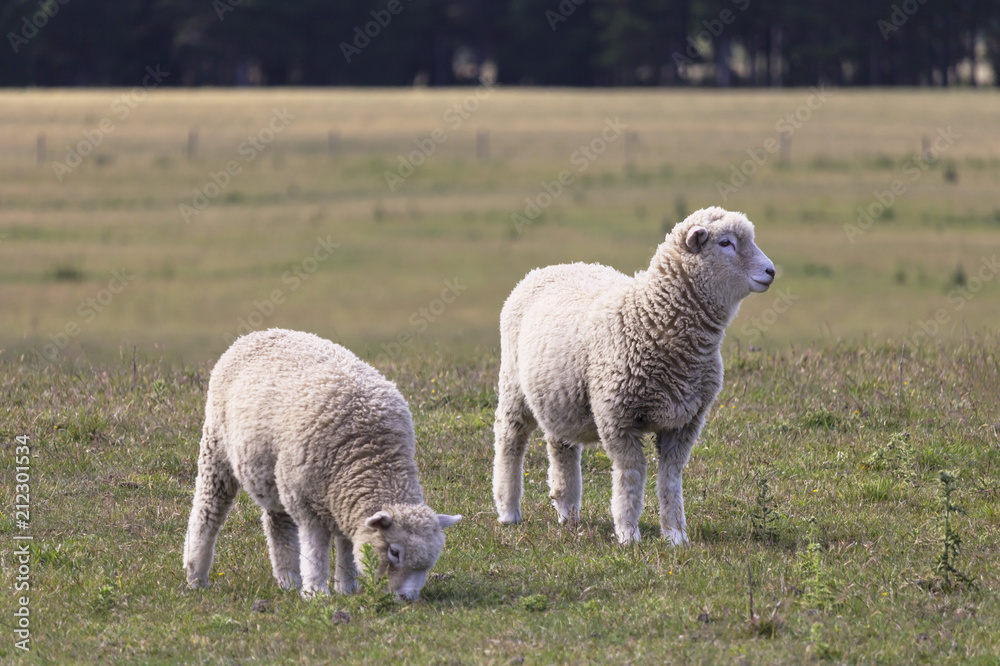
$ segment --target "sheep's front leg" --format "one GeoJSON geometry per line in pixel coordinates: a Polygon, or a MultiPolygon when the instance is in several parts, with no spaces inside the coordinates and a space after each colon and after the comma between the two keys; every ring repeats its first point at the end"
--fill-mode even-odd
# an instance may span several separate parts
{"type": "Polygon", "coordinates": [[[328,581],[330,576],[329,559],[331,544],[331,533],[317,520],[298,520],[299,526],[300,550],[300,568],[302,579],[301,595],[307,599],[317,594],[329,595],[328,581]]]}
{"type": "Polygon", "coordinates": [[[644,489],[647,471],[640,437],[615,433],[612,437],[601,436],[612,464],[612,511],[616,537],[620,543],[626,544],[640,540],[639,519],[643,509],[644,489]]]}
{"type": "Polygon", "coordinates": [[[301,588],[299,541],[298,528],[291,516],[283,511],[264,510],[262,518],[263,525],[268,544],[273,573],[281,589],[301,588]]]}
{"type": "Polygon", "coordinates": [[[358,591],[359,586],[358,579],[358,572],[354,558],[352,541],[345,537],[338,536],[334,539],[336,550],[336,565],[334,577],[334,588],[336,592],[344,594],[352,594],[358,591]]]}
{"type": "Polygon", "coordinates": [[[688,542],[683,500],[682,473],[689,459],[690,451],[701,427],[693,430],[689,429],[678,431],[664,431],[657,433],[658,472],[657,481],[661,529],[663,537],[675,545],[680,545],[688,542]]]}
{"type": "Polygon", "coordinates": [[[528,409],[525,399],[516,380],[506,379],[506,375],[502,372],[499,384],[499,399],[494,429],[495,433],[495,449],[493,479],[493,494],[499,522],[506,524],[518,523],[522,520],[521,503],[523,492],[523,463],[528,439],[537,423],[528,409]]]}
{"type": "Polygon", "coordinates": [[[550,497],[559,516],[559,524],[573,524],[579,521],[582,491],[581,456],[582,449],[580,445],[550,435],[546,435],[549,462],[548,483],[550,490],[550,497]]]}
{"type": "Polygon", "coordinates": [[[229,463],[215,456],[213,443],[206,432],[202,442],[194,498],[184,545],[183,561],[188,586],[194,588],[208,586],[209,573],[214,556],[214,550],[218,533],[234,502],[239,486],[229,463]]]}

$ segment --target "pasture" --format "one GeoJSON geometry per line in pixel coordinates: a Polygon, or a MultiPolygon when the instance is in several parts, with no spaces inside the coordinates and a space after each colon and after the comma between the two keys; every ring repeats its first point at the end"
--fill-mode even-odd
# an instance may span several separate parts
{"type": "Polygon", "coordinates": [[[2,659],[13,659],[18,599],[14,536],[30,533],[31,654],[35,660],[495,663],[617,663],[984,662],[1000,659],[997,559],[1000,540],[1000,341],[1000,264],[1000,142],[993,93],[970,91],[558,91],[467,89],[442,90],[158,90],[0,92],[0,382],[3,388],[4,574],[2,659]],[[746,211],[779,275],[771,291],[747,299],[725,342],[726,381],[684,476],[691,546],[673,550],[658,538],[654,474],[649,475],[641,543],[624,549],[612,543],[609,460],[597,449],[584,453],[584,498],[580,526],[560,527],[546,497],[544,445],[536,432],[526,463],[525,524],[498,526],[489,497],[499,309],[510,288],[533,266],[593,260],[630,272],[643,268],[665,232],[687,213],[709,204],[746,211]],[[210,591],[185,591],[180,556],[191,497],[207,379],[213,361],[240,329],[273,326],[303,329],[344,343],[399,384],[414,413],[421,477],[429,505],[462,515],[418,604],[383,605],[375,592],[308,602],[278,590],[271,576],[257,508],[242,494],[220,537],[210,591]],[[15,445],[19,435],[31,442],[31,525],[21,529],[14,513],[15,445]],[[946,538],[940,470],[955,473],[948,528],[962,546],[946,538]],[[958,574],[938,566],[943,552],[958,574]]]}

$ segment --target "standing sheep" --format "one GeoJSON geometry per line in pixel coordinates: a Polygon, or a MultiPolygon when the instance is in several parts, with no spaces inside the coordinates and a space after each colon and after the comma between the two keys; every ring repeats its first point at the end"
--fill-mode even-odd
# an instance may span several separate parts
{"type": "Polygon", "coordinates": [[[697,211],[676,225],[657,250],[648,269],[631,277],[599,264],[557,265],[531,271],[513,290],[501,312],[501,363],[496,417],[493,493],[501,524],[521,521],[523,463],[527,440],[536,426],[542,427],[548,444],[550,496],[562,523],[578,519],[582,495],[581,446],[601,442],[612,463],[612,511],[616,536],[624,544],[638,539],[647,469],[641,435],[655,432],[658,457],[658,486],[661,531],[674,545],[687,542],[682,492],[682,472],[711,405],[722,386],[723,368],[720,350],[725,331],[746,295],[767,290],[775,277],[774,265],[754,244],[754,228],[745,215],[715,207],[697,211]]]}
{"type": "Polygon", "coordinates": [[[415,600],[444,545],[443,529],[456,523],[462,517],[436,514],[424,503],[414,456],[414,431],[409,407],[395,386],[345,348],[308,333],[275,329],[241,336],[217,362],[210,379],[194,500],[184,547],[184,563],[189,587],[206,587],[217,535],[241,486],[264,509],[262,519],[274,575],[281,588],[300,587],[303,597],[328,593],[331,536],[336,544],[335,590],[342,593],[356,592],[363,544],[371,544],[380,561],[380,573],[387,571],[390,589],[401,599],[415,600]]]}

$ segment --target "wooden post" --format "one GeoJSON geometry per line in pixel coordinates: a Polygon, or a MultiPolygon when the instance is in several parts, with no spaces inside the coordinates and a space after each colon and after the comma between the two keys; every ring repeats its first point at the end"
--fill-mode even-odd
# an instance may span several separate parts
{"type": "Polygon", "coordinates": [[[478,161],[485,161],[489,160],[489,154],[490,150],[489,141],[489,132],[486,130],[478,130],[476,138],[476,153],[478,161]]]}
{"type": "Polygon", "coordinates": [[[46,137],[45,132],[40,132],[36,141],[36,156],[37,164],[40,165],[44,164],[47,158],[46,137]]]}
{"type": "Polygon", "coordinates": [[[190,129],[187,144],[187,159],[190,161],[194,161],[197,157],[198,152],[199,132],[198,127],[195,126],[190,129]]]}
{"type": "Polygon", "coordinates": [[[626,130],[624,134],[624,158],[626,167],[632,167],[635,163],[637,140],[637,132],[626,130]]]}
{"type": "Polygon", "coordinates": [[[790,162],[791,136],[787,134],[782,134],[780,140],[780,162],[783,164],[787,164],[790,162]]]}
{"type": "Polygon", "coordinates": [[[335,130],[331,129],[328,133],[327,150],[328,148],[328,156],[332,158],[337,156],[340,150],[340,134],[335,130]]]}
{"type": "Polygon", "coordinates": [[[931,145],[929,136],[922,136],[921,147],[921,157],[925,159],[929,152],[931,145]]]}

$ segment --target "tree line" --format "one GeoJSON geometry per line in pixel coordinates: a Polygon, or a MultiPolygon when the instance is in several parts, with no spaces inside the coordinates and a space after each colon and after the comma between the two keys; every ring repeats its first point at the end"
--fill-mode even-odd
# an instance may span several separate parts
{"type": "Polygon", "coordinates": [[[129,86],[141,81],[150,66],[168,72],[164,86],[296,85],[385,86],[418,85],[464,85],[485,78],[507,85],[587,86],[799,86],[825,84],[848,86],[995,85],[1000,67],[1000,0],[839,0],[507,0],[361,0],[343,3],[315,0],[7,0],[0,11],[5,41],[0,59],[0,86],[129,86]]]}

